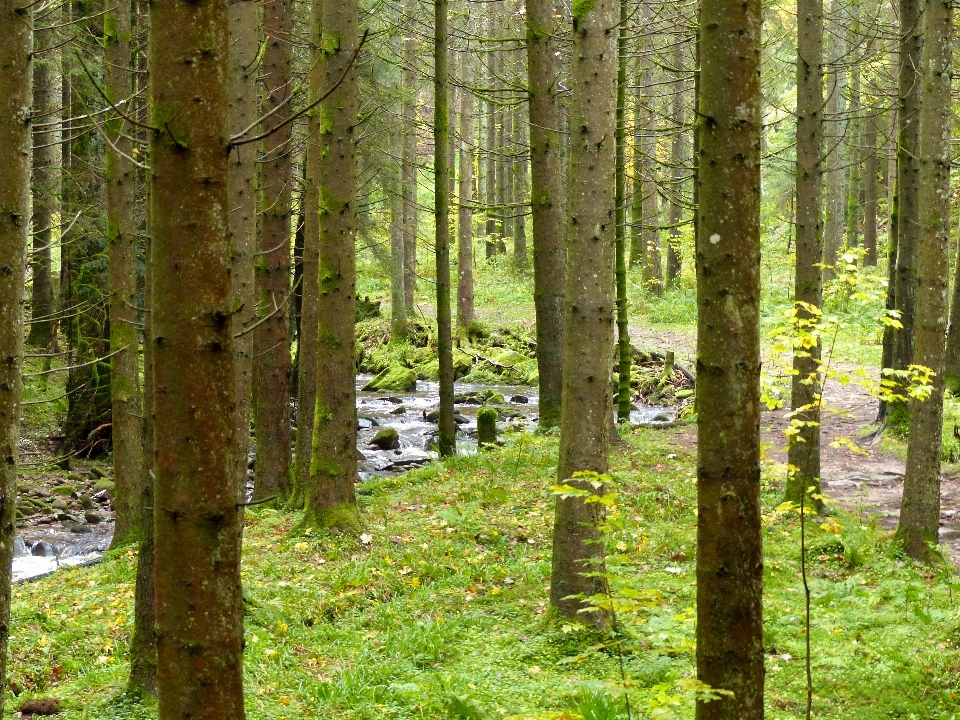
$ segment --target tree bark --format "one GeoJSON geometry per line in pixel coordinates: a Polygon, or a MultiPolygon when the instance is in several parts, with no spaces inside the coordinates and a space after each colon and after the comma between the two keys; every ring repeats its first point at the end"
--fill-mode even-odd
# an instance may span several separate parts
{"type": "MultiPolygon", "coordinates": [[[[111,547],[115,548],[138,538],[141,532],[139,507],[143,457],[142,406],[139,366],[139,329],[137,321],[136,223],[134,214],[136,169],[133,159],[133,129],[119,115],[107,119],[104,130],[109,141],[106,150],[106,233],[108,242],[112,425],[115,491],[112,504],[117,516],[111,547]]],[[[105,94],[115,104],[125,101],[132,96],[131,49],[132,22],[130,2],[121,2],[104,10],[105,94]]]]}
{"type": "MultiPolygon", "coordinates": [[[[652,54],[645,59],[640,79],[643,111],[640,130],[641,136],[640,147],[643,165],[641,172],[642,182],[642,206],[643,222],[641,230],[642,248],[639,260],[642,268],[641,274],[644,287],[655,294],[660,295],[663,289],[663,277],[659,235],[659,201],[656,174],[657,159],[656,155],[657,143],[655,132],[657,124],[655,108],[656,92],[654,85],[654,61],[652,54]]],[[[646,26],[652,23],[653,15],[649,0],[644,0],[641,10],[642,23],[646,26]]]]}
{"type": "MultiPolygon", "coordinates": [[[[824,278],[829,281],[837,275],[834,269],[839,255],[846,223],[847,196],[845,144],[846,124],[844,119],[846,112],[845,91],[846,85],[844,73],[846,51],[843,27],[834,27],[827,43],[828,65],[826,84],[827,88],[825,128],[826,140],[824,173],[826,214],[824,228],[824,278]]],[[[841,22],[841,0],[832,0],[830,14],[835,26],[841,22]]]]}
{"type": "MultiPolygon", "coordinates": [[[[404,38],[402,83],[404,90],[403,113],[403,143],[402,170],[404,222],[404,233],[403,237],[405,262],[404,283],[406,312],[411,313],[414,308],[414,298],[416,286],[417,258],[416,254],[418,227],[418,111],[417,107],[419,91],[414,63],[417,51],[417,43],[414,37],[404,38]]],[[[414,0],[404,0],[404,14],[408,17],[413,16],[418,5],[414,0]]]]}
{"type": "Polygon", "coordinates": [[[271,132],[262,143],[258,258],[255,266],[259,321],[254,332],[254,420],[257,443],[254,498],[259,499],[274,495],[284,498],[290,494],[290,375],[291,371],[288,305],[290,289],[291,195],[292,168],[291,155],[292,124],[282,125],[293,114],[289,98],[292,92],[291,39],[293,8],[291,0],[270,0],[264,4],[264,43],[263,114],[273,113],[263,124],[263,132],[271,132]]]}
{"type": "Polygon", "coordinates": [[[229,27],[227,6],[207,0],[187,4],[170,0],[155,0],[151,5],[150,54],[151,126],[163,129],[150,135],[153,293],[153,325],[156,443],[155,530],[159,720],[240,720],[244,717],[242,670],[242,599],[240,577],[240,536],[237,530],[238,496],[233,460],[235,455],[234,390],[234,353],[230,317],[233,307],[230,274],[227,176],[229,27]]]}
{"type": "MultiPolygon", "coordinates": [[[[570,194],[570,224],[566,290],[563,392],[558,478],[562,483],[584,486],[572,477],[581,470],[604,474],[608,471],[610,419],[612,415],[611,361],[614,339],[614,280],[616,197],[610,179],[614,177],[616,160],[617,35],[610,31],[619,20],[619,1],[601,0],[580,5],[573,18],[572,118],[576,119],[572,128],[570,194]]],[[[575,617],[588,603],[584,598],[603,591],[606,583],[597,575],[604,570],[604,552],[597,523],[599,506],[576,498],[557,498],[554,530],[550,601],[563,617],[575,617]]],[[[609,617],[604,613],[591,613],[593,623],[604,626],[609,617]]]]}
{"type": "Polygon", "coordinates": [[[812,326],[820,320],[814,309],[823,305],[823,275],[821,266],[823,254],[822,187],[823,166],[823,0],[798,0],[797,87],[796,239],[795,299],[799,333],[803,342],[794,352],[791,404],[795,417],[801,424],[796,435],[790,437],[787,463],[796,469],[788,473],[785,498],[797,503],[808,502],[818,509],[823,503],[809,494],[820,495],[820,406],[821,378],[819,364],[822,346],[812,326]]]}
{"type": "Polygon", "coordinates": [[[945,332],[946,328],[951,210],[950,193],[951,149],[951,79],[953,36],[952,3],[948,0],[926,0],[923,13],[924,43],[920,105],[919,183],[916,276],[916,330],[914,362],[934,370],[933,391],[927,400],[913,400],[902,503],[896,536],[911,557],[931,561],[937,557],[933,549],[939,541],[941,452],[943,416],[945,332]]]}
{"type": "Polygon", "coordinates": [[[458,234],[458,276],[457,299],[457,322],[460,327],[465,327],[475,320],[473,266],[473,195],[474,156],[472,149],[474,133],[474,95],[466,86],[473,81],[473,63],[469,46],[461,55],[461,80],[464,86],[461,95],[460,122],[458,234]]]}
{"type": "Polygon", "coordinates": [[[449,250],[450,177],[449,158],[449,98],[448,0],[436,0],[434,7],[435,34],[434,41],[434,122],[435,224],[436,302],[438,326],[439,396],[438,448],[441,456],[446,457],[455,455],[457,426],[454,415],[454,374],[452,348],[452,327],[450,289],[451,281],[449,250]]]}
{"type": "Polygon", "coordinates": [[[615,262],[618,356],[617,417],[619,422],[629,422],[632,405],[630,376],[632,360],[629,326],[627,285],[626,229],[626,100],[629,9],[626,0],[620,0],[618,45],[616,124],[615,199],[616,207],[615,262]]]}
{"type": "Polygon", "coordinates": [[[539,428],[546,429],[559,426],[561,412],[565,273],[566,259],[562,192],[561,150],[557,101],[559,68],[556,56],[559,28],[553,0],[527,0],[526,4],[531,173],[531,201],[533,238],[534,292],[540,405],[539,428]]]}
{"type": "Polygon", "coordinates": [[[529,263],[527,245],[526,222],[526,210],[529,187],[528,180],[528,161],[527,148],[529,144],[525,124],[529,116],[521,102],[512,109],[514,154],[513,171],[513,207],[512,212],[513,224],[512,231],[513,239],[514,267],[521,274],[527,272],[529,263]]]}
{"type": "Polygon", "coordinates": [[[681,236],[680,226],[683,218],[682,198],[685,181],[685,170],[688,162],[686,132],[684,120],[684,109],[685,97],[683,71],[683,39],[679,35],[675,40],[675,47],[673,63],[678,77],[673,93],[672,104],[672,123],[675,132],[672,143],[672,161],[674,165],[672,193],[669,218],[670,238],[667,249],[666,280],[668,286],[677,288],[680,284],[682,267],[681,236]]]}
{"type": "MultiPolygon", "coordinates": [[[[247,486],[253,375],[253,333],[249,331],[256,321],[256,294],[253,262],[256,248],[257,194],[256,143],[247,143],[230,148],[228,165],[229,227],[231,246],[231,288],[236,312],[230,317],[234,339],[234,381],[235,425],[233,469],[239,491],[245,500],[247,486]]],[[[229,3],[230,52],[228,70],[228,109],[231,134],[237,134],[249,129],[258,116],[256,80],[258,71],[259,35],[259,4],[254,0],[239,0],[229,3]]]]}
{"type": "Polygon", "coordinates": [[[11,612],[11,567],[14,553],[20,413],[22,396],[24,297],[30,205],[31,134],[33,23],[32,5],[16,0],[0,0],[0,107],[0,201],[0,715],[3,714],[11,612]]]}
{"type": "Polygon", "coordinates": [[[358,73],[353,61],[358,43],[358,9],[356,0],[337,3],[323,2],[321,50],[323,60],[316,67],[322,74],[321,88],[330,89],[343,77],[335,91],[320,105],[322,151],[320,160],[319,189],[320,213],[318,307],[318,374],[315,406],[313,444],[309,484],[307,488],[305,524],[327,527],[356,524],[356,499],[354,486],[357,476],[357,431],[355,369],[355,290],[357,189],[356,172],[356,127],[358,120],[358,73]]]}
{"type": "Polygon", "coordinates": [[[877,217],[879,184],[878,129],[878,117],[872,109],[866,120],[864,136],[863,161],[863,190],[864,198],[863,209],[864,213],[863,240],[865,253],[864,262],[865,266],[875,267],[877,263],[877,241],[878,221],[877,217]]]}
{"type": "Polygon", "coordinates": [[[33,209],[32,213],[33,245],[30,261],[32,280],[31,307],[31,319],[27,343],[32,346],[45,348],[50,347],[53,339],[55,304],[52,275],[53,216],[57,209],[57,163],[55,122],[61,113],[58,109],[57,88],[54,83],[55,69],[53,59],[49,57],[49,50],[55,43],[53,31],[50,27],[36,30],[34,37],[36,58],[33,64],[33,112],[50,129],[33,132],[33,209]]]}
{"type": "Polygon", "coordinates": [[[696,720],[750,720],[763,718],[764,669],[762,623],[763,568],[760,505],[760,375],[759,308],[760,299],[761,103],[760,73],[762,8],[760,0],[704,0],[701,6],[701,81],[699,115],[700,148],[698,221],[700,226],[698,253],[698,434],[697,677],[709,686],[733,691],[735,697],[697,704],[696,720]]]}

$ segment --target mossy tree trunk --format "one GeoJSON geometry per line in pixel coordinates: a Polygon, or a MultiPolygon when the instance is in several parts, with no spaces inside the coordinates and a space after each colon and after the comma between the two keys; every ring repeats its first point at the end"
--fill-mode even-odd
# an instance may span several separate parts
{"type": "Polygon", "coordinates": [[[760,505],[760,360],[759,305],[760,301],[761,101],[760,77],[762,8],[760,0],[704,0],[701,6],[701,79],[698,115],[700,137],[698,283],[698,436],[697,671],[699,680],[712,687],[732,691],[735,697],[697,704],[696,720],[750,720],[763,718],[764,658],[762,626],[763,568],[760,505]]]}
{"type": "Polygon", "coordinates": [[[905,478],[897,536],[911,557],[928,561],[935,558],[932,547],[939,542],[941,448],[942,441],[945,339],[948,289],[951,206],[950,194],[951,144],[951,72],[953,53],[953,10],[951,0],[926,0],[923,16],[924,40],[920,107],[919,180],[919,227],[916,265],[917,277],[915,363],[934,370],[933,391],[927,400],[913,401],[905,478]]]}
{"type": "MultiPolygon", "coordinates": [[[[474,157],[472,146],[474,131],[474,99],[473,94],[466,86],[461,93],[460,121],[458,211],[458,274],[457,297],[457,322],[460,327],[465,327],[475,320],[473,266],[473,191],[474,157]]],[[[469,45],[465,52],[461,53],[461,82],[465,85],[473,81],[473,63],[469,45]]]]}
{"type": "MultiPolygon", "coordinates": [[[[411,313],[414,309],[414,298],[416,286],[417,259],[416,255],[418,226],[418,102],[419,90],[415,64],[418,47],[418,42],[412,34],[404,38],[402,83],[403,87],[403,105],[402,110],[403,124],[402,187],[404,222],[404,287],[406,312],[411,313]]],[[[417,13],[418,4],[413,0],[404,0],[404,17],[412,17],[417,13]]]]}
{"type": "Polygon", "coordinates": [[[254,333],[254,421],[257,444],[254,497],[260,499],[273,495],[285,498],[290,494],[290,376],[291,370],[289,320],[292,161],[292,123],[285,123],[292,113],[289,97],[293,91],[291,40],[293,13],[292,0],[270,0],[263,5],[264,44],[262,89],[263,93],[262,112],[271,115],[263,124],[263,133],[269,133],[262,143],[260,160],[262,177],[259,202],[258,257],[255,263],[257,302],[259,320],[254,333]]]}
{"type": "Polygon", "coordinates": [[[797,503],[809,502],[819,509],[823,502],[806,495],[811,487],[817,495],[820,487],[820,409],[821,376],[819,370],[821,347],[818,336],[808,324],[818,322],[818,317],[809,307],[821,308],[823,301],[823,275],[821,265],[823,257],[822,183],[823,133],[823,0],[798,0],[797,95],[796,230],[795,299],[798,320],[804,325],[797,329],[804,342],[794,353],[791,404],[800,424],[797,435],[791,436],[788,451],[788,464],[796,469],[788,473],[785,498],[797,503]]]}
{"type": "MultiPolygon", "coordinates": [[[[133,159],[135,129],[119,116],[108,117],[104,130],[109,141],[106,148],[106,228],[109,270],[109,309],[110,323],[112,427],[115,491],[112,502],[117,517],[111,547],[117,547],[140,537],[139,484],[142,479],[143,448],[139,348],[136,222],[135,216],[136,168],[133,159]]],[[[132,34],[131,3],[121,2],[106,7],[103,18],[105,55],[104,71],[105,93],[114,104],[125,102],[133,93],[131,40],[132,34]]]]}
{"type": "Polygon", "coordinates": [[[533,242],[534,289],[539,380],[540,412],[539,427],[545,429],[559,426],[561,411],[563,355],[564,295],[566,259],[560,138],[557,92],[558,63],[556,55],[559,35],[558,18],[553,0],[526,0],[528,80],[530,125],[531,199],[533,242]]]}
{"type": "MultiPolygon", "coordinates": [[[[235,311],[231,317],[235,359],[234,371],[235,435],[234,474],[242,497],[246,494],[253,376],[253,332],[249,330],[256,323],[256,305],[254,263],[256,247],[257,203],[257,144],[246,143],[232,147],[229,154],[228,171],[229,221],[231,261],[231,286],[235,311]]],[[[256,81],[258,71],[259,35],[259,3],[254,0],[239,0],[229,3],[230,52],[228,70],[228,109],[231,134],[238,134],[250,128],[258,116],[256,81]]]]}
{"type": "MultiPolygon", "coordinates": [[[[558,478],[561,483],[583,484],[572,477],[579,471],[608,472],[610,419],[612,415],[611,358],[614,342],[614,274],[616,207],[615,189],[610,180],[614,177],[616,160],[617,35],[610,30],[618,24],[620,3],[616,0],[598,0],[594,3],[582,3],[573,18],[572,118],[576,118],[571,139],[570,218],[566,291],[563,392],[558,478]]],[[[603,571],[604,553],[597,524],[599,504],[586,504],[581,498],[557,498],[554,528],[550,602],[563,616],[573,618],[588,604],[584,598],[605,590],[604,578],[591,574],[603,571]]],[[[608,618],[603,612],[590,614],[594,624],[604,625],[608,618]]]]}
{"type": "Polygon", "coordinates": [[[51,346],[54,324],[55,302],[52,275],[52,248],[53,238],[52,225],[57,206],[57,181],[56,122],[60,114],[58,92],[55,83],[55,58],[50,56],[56,42],[53,31],[50,27],[36,30],[34,37],[35,58],[33,65],[33,113],[43,124],[33,134],[33,193],[32,221],[33,245],[30,261],[32,279],[31,318],[27,341],[30,346],[46,348],[51,346]]]}
{"type": "Polygon", "coordinates": [[[22,391],[24,294],[30,209],[31,121],[33,62],[33,12],[31,4],[17,0],[0,0],[0,108],[0,202],[0,715],[3,715],[11,608],[11,567],[14,551],[20,417],[22,391]]]}
{"type": "Polygon", "coordinates": [[[434,64],[434,121],[435,227],[436,301],[438,328],[439,382],[439,396],[438,449],[442,457],[455,455],[457,426],[454,415],[454,380],[451,308],[450,233],[449,223],[450,203],[449,133],[450,129],[449,112],[450,101],[448,32],[448,0],[436,0],[434,4],[434,64]]]}
{"type": "Polygon", "coordinates": [[[324,527],[349,525],[356,522],[356,500],[354,484],[357,476],[357,430],[355,378],[356,228],[357,224],[356,127],[358,120],[358,73],[354,62],[358,41],[358,8],[355,0],[340,3],[324,2],[321,23],[321,61],[315,68],[323,75],[319,86],[327,90],[343,78],[335,90],[320,106],[320,141],[322,145],[319,180],[318,371],[310,477],[306,492],[306,524],[324,527]]]}
{"type": "Polygon", "coordinates": [[[242,670],[242,604],[235,453],[234,388],[234,352],[230,317],[233,306],[230,272],[228,174],[229,111],[228,106],[229,23],[227,5],[207,0],[185,3],[174,0],[156,0],[151,3],[150,54],[150,125],[159,129],[150,136],[152,233],[154,382],[156,463],[155,517],[159,719],[240,720],[244,717],[242,670]]]}
{"type": "MultiPolygon", "coordinates": [[[[317,384],[317,369],[319,243],[320,224],[319,207],[323,145],[321,133],[321,107],[314,107],[307,115],[306,166],[303,202],[304,208],[304,227],[301,318],[298,346],[298,386],[296,460],[296,493],[298,501],[302,501],[305,488],[309,487],[317,384]]],[[[309,100],[312,105],[325,92],[321,48],[322,36],[323,0],[311,0],[309,45],[310,53],[309,100]]]]}

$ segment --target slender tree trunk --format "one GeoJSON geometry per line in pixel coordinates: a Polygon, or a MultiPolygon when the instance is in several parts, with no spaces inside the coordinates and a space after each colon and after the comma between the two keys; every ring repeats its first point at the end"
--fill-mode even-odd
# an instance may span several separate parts
{"type": "MultiPolygon", "coordinates": [[[[302,502],[305,491],[310,486],[315,407],[318,377],[318,336],[320,200],[320,183],[324,145],[321,133],[321,111],[319,107],[309,112],[307,120],[305,189],[303,198],[304,210],[304,229],[301,319],[301,330],[298,342],[298,386],[296,460],[297,501],[302,502]]],[[[312,0],[310,22],[310,58],[309,95],[310,103],[316,102],[326,90],[324,86],[326,75],[323,69],[322,38],[324,0],[312,0]]],[[[399,294],[402,306],[403,294],[402,253],[395,261],[400,264],[399,294]]],[[[400,228],[402,243],[402,198],[400,228]]]]}
{"type": "Polygon", "coordinates": [[[318,87],[333,88],[342,76],[342,82],[321,105],[319,196],[320,200],[318,312],[318,368],[311,467],[307,491],[305,524],[327,527],[356,524],[356,500],[354,484],[357,479],[355,357],[355,292],[357,186],[356,175],[356,127],[358,120],[358,72],[353,62],[358,42],[358,8],[356,0],[347,0],[339,3],[323,2],[321,49],[323,59],[315,68],[324,78],[318,87]]]}
{"type": "Polygon", "coordinates": [[[878,222],[877,217],[879,182],[878,131],[878,117],[872,109],[866,120],[864,139],[863,166],[864,214],[863,239],[865,253],[864,264],[873,267],[877,266],[877,240],[878,222]]]}
{"type": "Polygon", "coordinates": [[[264,114],[273,113],[263,124],[265,132],[272,133],[263,140],[261,165],[262,185],[260,189],[259,256],[255,265],[259,321],[254,333],[254,421],[257,440],[257,452],[254,497],[260,499],[274,495],[284,498],[290,494],[290,377],[291,369],[288,306],[290,287],[290,256],[292,200],[291,124],[282,125],[293,112],[288,98],[292,92],[292,57],[290,44],[293,18],[292,0],[270,0],[264,4],[264,114]]]}
{"type": "Polygon", "coordinates": [[[933,548],[939,541],[941,450],[942,440],[944,381],[944,340],[946,327],[951,208],[950,191],[951,149],[951,73],[954,41],[951,0],[926,0],[923,14],[924,44],[920,106],[919,209],[920,226],[917,235],[917,276],[915,362],[934,370],[933,391],[927,400],[913,402],[904,486],[897,536],[911,558],[935,560],[933,548]]]}
{"type": "Polygon", "coordinates": [[[49,56],[49,49],[56,43],[52,29],[46,28],[36,30],[34,37],[35,59],[33,66],[33,112],[49,130],[36,130],[33,135],[33,209],[32,213],[33,245],[30,262],[32,281],[31,306],[31,320],[27,342],[34,347],[50,347],[53,337],[55,305],[52,277],[52,249],[53,237],[52,226],[54,214],[57,210],[57,163],[55,122],[59,114],[54,61],[49,56]]]}
{"type": "Polygon", "coordinates": [[[763,718],[764,658],[762,623],[763,568],[760,505],[760,381],[759,305],[760,301],[761,101],[760,72],[762,8],[760,0],[703,0],[701,7],[701,50],[699,207],[700,241],[698,249],[698,441],[697,670],[699,680],[714,688],[730,690],[735,696],[697,705],[696,720],[751,720],[763,718]]]}
{"type": "MultiPolygon", "coordinates": [[[[115,491],[112,504],[116,512],[116,522],[111,547],[118,547],[140,536],[139,484],[142,479],[142,404],[139,370],[139,328],[137,322],[136,224],[134,214],[136,170],[133,160],[133,129],[120,116],[108,118],[105,129],[108,140],[106,155],[106,194],[109,289],[112,423],[115,491]]],[[[131,50],[132,19],[130,2],[121,2],[105,9],[104,22],[105,64],[105,93],[115,105],[126,100],[132,95],[131,50]]]]}
{"type": "Polygon", "coordinates": [[[638,61],[638,66],[642,69],[637,73],[636,81],[639,88],[634,98],[633,123],[633,148],[631,164],[632,186],[631,213],[631,243],[629,257],[629,268],[634,269],[643,264],[643,234],[644,216],[643,209],[644,183],[643,179],[644,173],[643,139],[645,118],[644,108],[645,102],[642,85],[644,81],[643,65],[646,61],[642,55],[638,61]]]}
{"type": "Polygon", "coordinates": [[[31,105],[32,101],[33,5],[16,0],[0,0],[0,107],[0,201],[0,716],[5,694],[11,607],[11,568],[14,550],[20,415],[22,393],[24,298],[30,204],[31,105]]]}
{"type": "MultiPolygon", "coordinates": [[[[899,94],[899,51],[895,50],[890,53],[890,73],[897,83],[897,87],[891,90],[898,98],[889,111],[890,139],[888,147],[888,244],[886,254],[887,276],[888,280],[885,301],[885,311],[889,313],[897,309],[896,290],[898,239],[898,172],[899,94]]],[[[886,324],[883,329],[881,370],[893,368],[897,331],[892,325],[886,324]]],[[[877,422],[882,424],[885,420],[890,406],[886,401],[879,402],[877,422]]],[[[896,23],[897,13],[891,12],[892,20],[896,23]]]]}
{"type": "MultiPolygon", "coordinates": [[[[417,49],[417,41],[412,37],[404,38],[403,63],[403,85],[404,89],[403,116],[403,166],[402,170],[404,221],[404,248],[405,266],[404,283],[406,312],[411,313],[414,308],[414,297],[416,286],[416,270],[417,258],[416,254],[418,227],[418,112],[417,108],[418,94],[417,80],[414,65],[417,49]]],[[[404,0],[404,14],[408,17],[412,17],[419,5],[413,0],[404,0]]]]}
{"type": "Polygon", "coordinates": [[[539,426],[544,430],[560,424],[562,384],[565,266],[563,199],[558,103],[557,99],[559,70],[556,55],[560,30],[553,0],[527,0],[526,4],[531,170],[531,201],[533,238],[534,292],[539,380],[539,426]]]}
{"type": "Polygon", "coordinates": [[[801,424],[796,435],[791,436],[788,451],[788,464],[796,469],[788,474],[785,497],[794,502],[809,502],[819,509],[823,502],[807,494],[820,495],[820,369],[821,346],[811,326],[819,321],[817,310],[823,305],[823,277],[821,265],[823,257],[822,186],[823,128],[823,0],[798,0],[797,84],[796,240],[795,299],[799,333],[808,341],[801,344],[793,359],[792,408],[801,424]]]}
{"type": "MultiPolygon", "coordinates": [[[[861,200],[862,180],[861,165],[863,157],[863,126],[861,100],[861,76],[859,63],[855,61],[851,62],[849,84],[849,97],[847,129],[846,134],[848,142],[844,163],[848,166],[847,173],[846,242],[847,248],[856,248],[859,244],[861,216],[861,200]]],[[[849,11],[852,16],[846,27],[847,46],[852,51],[859,46],[859,37],[862,32],[860,21],[860,6],[858,1],[850,5],[849,11]]]]}
{"type": "MultiPolygon", "coordinates": [[[[485,257],[488,261],[497,254],[497,214],[500,210],[497,206],[498,185],[497,128],[499,120],[495,99],[496,93],[490,92],[491,98],[487,103],[485,134],[486,167],[485,183],[486,225],[485,257]]],[[[490,51],[487,63],[491,71],[487,84],[490,89],[498,82],[494,73],[496,69],[496,51],[490,51]]],[[[488,4],[487,34],[490,38],[496,34],[496,25],[493,15],[495,4],[488,4]]]]}
{"type": "Polygon", "coordinates": [[[674,165],[672,195],[669,214],[670,238],[667,250],[667,267],[666,278],[668,286],[677,287],[681,283],[682,259],[680,243],[681,234],[680,227],[683,215],[682,200],[686,166],[688,161],[686,155],[687,142],[684,121],[684,106],[685,98],[683,72],[683,46],[681,37],[677,37],[673,61],[678,77],[672,100],[672,121],[675,133],[672,143],[672,160],[674,165]]]}
{"type": "Polygon", "coordinates": [[[450,181],[449,154],[449,95],[448,0],[437,0],[434,4],[435,14],[434,60],[435,64],[434,102],[435,186],[435,242],[439,372],[439,430],[438,443],[440,455],[445,457],[455,455],[457,426],[454,415],[454,375],[452,349],[452,328],[450,290],[449,225],[450,197],[448,190],[450,181]]]}
{"type": "Polygon", "coordinates": [[[513,176],[513,226],[512,231],[515,269],[522,274],[528,270],[529,261],[527,247],[526,220],[526,212],[528,192],[528,171],[527,148],[529,144],[525,127],[525,120],[529,118],[529,113],[525,111],[523,104],[517,104],[513,109],[513,133],[514,151],[513,176]]]}
{"type": "Polygon", "coordinates": [[[626,0],[620,0],[619,7],[618,63],[617,78],[615,200],[616,205],[615,262],[618,352],[617,416],[620,422],[629,422],[632,404],[631,393],[631,366],[632,362],[629,326],[627,284],[626,227],[626,101],[629,8],[626,0]]]}
{"type": "MultiPolygon", "coordinates": [[[[579,169],[570,177],[570,225],[566,293],[563,392],[558,479],[563,483],[590,488],[572,477],[579,471],[591,471],[604,475],[608,470],[612,401],[610,364],[614,340],[614,277],[616,210],[615,188],[610,183],[616,167],[617,36],[608,30],[617,26],[620,3],[615,0],[601,0],[580,6],[573,19],[572,117],[576,118],[576,133],[571,139],[571,167],[579,169]]],[[[577,617],[589,597],[605,589],[605,581],[597,573],[604,572],[604,554],[598,526],[600,505],[585,503],[581,497],[557,498],[554,528],[550,601],[563,617],[577,617]]],[[[591,620],[601,627],[609,621],[606,613],[591,613],[591,620]]]]}
{"type": "MultiPolygon", "coordinates": [[[[655,134],[657,123],[655,108],[656,92],[654,85],[654,61],[652,56],[645,60],[640,80],[643,106],[643,113],[641,135],[641,153],[643,158],[642,179],[642,197],[643,223],[641,232],[642,242],[642,278],[644,286],[655,294],[661,294],[663,289],[663,278],[659,236],[659,202],[656,175],[657,158],[656,153],[657,143],[655,134]]],[[[650,0],[644,0],[641,10],[642,24],[649,27],[653,17],[650,0]]]]}
{"type": "Polygon", "coordinates": [[[155,528],[159,720],[240,720],[244,717],[242,670],[242,599],[240,577],[240,536],[237,530],[238,496],[233,462],[235,422],[229,409],[234,401],[234,355],[230,316],[233,309],[230,275],[227,175],[229,22],[227,6],[206,0],[186,4],[168,0],[155,0],[151,5],[150,56],[151,126],[165,129],[150,135],[153,293],[153,325],[156,441],[155,528]]]}
{"type": "MultiPolygon", "coordinates": [[[[919,169],[920,115],[922,82],[920,74],[921,58],[924,42],[922,17],[925,0],[900,0],[901,41],[898,86],[898,150],[896,212],[897,218],[897,251],[895,285],[896,309],[900,311],[900,321],[903,327],[895,333],[893,352],[893,369],[904,370],[914,362],[915,311],[917,288],[917,269],[915,263],[920,222],[919,207],[919,169]]],[[[906,411],[906,406],[898,402],[898,407],[906,411]]]]}
{"type": "MultiPolygon", "coordinates": [[[[824,277],[828,280],[837,276],[834,267],[839,255],[845,226],[845,216],[847,205],[845,155],[844,151],[846,128],[844,117],[846,112],[845,92],[846,84],[844,76],[845,56],[844,29],[835,27],[826,44],[828,56],[825,140],[826,165],[824,171],[826,214],[824,228],[824,277]]],[[[841,22],[841,0],[831,0],[831,17],[835,26],[841,22]]]]}
{"type": "MultiPolygon", "coordinates": [[[[231,317],[231,328],[234,339],[234,382],[235,424],[233,470],[241,497],[246,498],[253,374],[253,333],[250,329],[256,323],[256,302],[254,268],[254,257],[256,248],[257,194],[256,143],[247,143],[230,148],[228,168],[229,226],[231,246],[231,285],[236,311],[231,317]]],[[[258,115],[256,80],[258,71],[259,35],[259,4],[254,0],[239,0],[229,3],[230,52],[228,70],[228,108],[231,134],[235,135],[251,128],[258,115]]]]}
{"type": "Polygon", "coordinates": [[[475,320],[473,266],[473,191],[474,157],[471,145],[474,135],[474,98],[472,92],[465,86],[473,81],[474,69],[470,46],[461,55],[461,73],[464,86],[461,96],[460,121],[458,241],[457,323],[461,327],[465,327],[475,320]]]}

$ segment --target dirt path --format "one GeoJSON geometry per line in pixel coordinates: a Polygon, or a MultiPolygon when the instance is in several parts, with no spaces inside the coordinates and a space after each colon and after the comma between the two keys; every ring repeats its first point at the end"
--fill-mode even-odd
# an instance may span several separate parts
{"type": "MultiPolygon", "coordinates": [[[[866,434],[877,416],[877,402],[861,387],[852,383],[844,386],[834,382],[827,384],[824,403],[833,411],[824,414],[822,421],[822,444],[821,475],[824,495],[844,509],[865,518],[876,517],[882,527],[891,531],[895,530],[899,518],[905,461],[885,450],[866,434]],[[830,447],[840,437],[853,441],[862,453],[844,446],[830,447]]],[[[960,478],[953,468],[946,468],[941,483],[941,507],[940,540],[946,554],[960,568],[960,478]]],[[[693,370],[695,354],[695,331],[659,331],[647,328],[631,327],[631,340],[642,349],[676,350],[678,359],[693,370]]],[[[764,412],[761,422],[761,439],[766,445],[767,458],[776,463],[786,463],[784,431],[788,424],[785,410],[764,412]]],[[[691,447],[696,446],[696,427],[689,427],[681,435],[679,439],[691,447]]]]}

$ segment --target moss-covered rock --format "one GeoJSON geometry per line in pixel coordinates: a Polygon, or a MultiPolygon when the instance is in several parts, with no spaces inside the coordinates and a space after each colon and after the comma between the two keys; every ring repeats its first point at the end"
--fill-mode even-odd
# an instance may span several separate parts
{"type": "Polygon", "coordinates": [[[400,448],[399,434],[396,429],[387,427],[381,430],[376,434],[370,442],[370,445],[378,448],[382,450],[392,450],[400,448]]]}
{"type": "Polygon", "coordinates": [[[77,488],[72,485],[64,484],[55,487],[51,490],[54,494],[66,497],[72,496],[73,494],[77,492],[77,488]]]}
{"type": "Polygon", "coordinates": [[[114,491],[115,487],[115,482],[105,478],[100,480],[95,484],[93,488],[94,492],[99,492],[105,490],[112,495],[114,491]]]}
{"type": "Polygon", "coordinates": [[[496,444],[497,436],[496,425],[498,417],[498,411],[494,408],[484,406],[478,410],[477,419],[478,445],[482,447],[488,445],[492,445],[496,444]]]}
{"type": "Polygon", "coordinates": [[[388,391],[407,392],[416,391],[417,374],[413,369],[397,366],[391,366],[380,373],[363,387],[363,391],[378,392],[388,391]]]}

